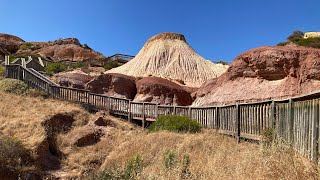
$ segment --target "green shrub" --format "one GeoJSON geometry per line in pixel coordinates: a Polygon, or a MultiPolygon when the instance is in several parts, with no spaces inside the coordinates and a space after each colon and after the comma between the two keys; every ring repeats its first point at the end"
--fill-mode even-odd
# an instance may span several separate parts
{"type": "Polygon", "coordinates": [[[61,72],[66,71],[67,67],[65,64],[61,63],[49,63],[45,68],[45,72],[49,75],[53,75],[53,74],[61,72]]]}
{"type": "Polygon", "coordinates": [[[31,49],[32,49],[33,45],[31,43],[25,42],[27,43],[24,43],[20,45],[20,49],[24,50],[31,49]]]}
{"type": "Polygon", "coordinates": [[[218,61],[217,64],[228,65],[228,63],[224,61],[218,61]]]}
{"type": "Polygon", "coordinates": [[[28,152],[24,147],[21,142],[11,137],[0,135],[0,167],[15,168],[19,167],[28,163],[29,160],[30,162],[30,156],[28,152]]]}
{"type": "Polygon", "coordinates": [[[27,93],[29,88],[28,87],[25,83],[19,80],[15,79],[3,78],[5,79],[0,80],[0,91],[4,92],[11,93],[19,95],[25,95],[27,93]]]}
{"type": "Polygon", "coordinates": [[[105,170],[95,177],[93,177],[93,179],[108,180],[119,180],[126,179],[124,180],[134,179],[142,172],[143,168],[143,160],[141,156],[140,155],[136,155],[134,156],[128,160],[126,167],[122,170],[118,168],[116,169],[109,169],[105,170]]]}
{"type": "Polygon", "coordinates": [[[124,175],[125,179],[130,178],[128,179],[133,178],[137,176],[142,172],[143,166],[143,160],[141,156],[140,155],[136,155],[130,159],[129,160],[127,163],[127,165],[124,171],[124,175]]]}
{"type": "Polygon", "coordinates": [[[152,133],[152,131],[166,130],[176,132],[188,132],[193,133],[200,132],[201,130],[201,125],[196,121],[191,119],[191,118],[183,116],[165,115],[164,116],[160,116],[155,122],[153,122],[149,128],[149,129],[152,133]]]}
{"type": "Polygon", "coordinates": [[[297,41],[295,43],[300,46],[309,47],[316,48],[320,48],[320,38],[308,38],[306,39],[300,39],[297,41]]]}
{"type": "Polygon", "coordinates": [[[121,66],[121,64],[116,61],[112,61],[104,65],[104,67],[107,71],[108,70],[121,66]]]}
{"type": "Polygon", "coordinates": [[[281,42],[276,45],[278,46],[284,46],[290,43],[288,42],[281,42]]]}
{"type": "Polygon", "coordinates": [[[304,35],[304,33],[300,31],[293,31],[293,32],[289,37],[288,35],[287,40],[291,42],[295,42],[301,39],[303,39],[304,35]]]}
{"type": "Polygon", "coordinates": [[[177,162],[177,160],[176,153],[174,151],[170,150],[168,150],[164,155],[164,167],[167,169],[172,169],[176,166],[177,162]]]}
{"type": "Polygon", "coordinates": [[[5,72],[5,67],[4,67],[0,65],[0,80],[1,80],[3,76],[4,78],[5,72]]]}
{"type": "Polygon", "coordinates": [[[78,63],[71,64],[71,68],[75,69],[76,68],[80,68],[85,66],[85,63],[83,62],[76,62],[78,63]]]}
{"type": "Polygon", "coordinates": [[[190,161],[190,156],[187,154],[186,153],[183,157],[182,162],[181,176],[181,179],[187,179],[191,176],[191,172],[189,168],[191,160],[190,161]]]}

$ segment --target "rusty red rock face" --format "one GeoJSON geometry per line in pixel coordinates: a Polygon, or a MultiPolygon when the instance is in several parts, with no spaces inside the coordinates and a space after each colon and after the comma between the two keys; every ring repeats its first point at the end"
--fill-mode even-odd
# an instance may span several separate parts
{"type": "Polygon", "coordinates": [[[250,50],[236,57],[234,61],[226,72],[221,76],[216,79],[208,81],[201,86],[198,91],[193,95],[198,98],[193,105],[204,105],[217,104],[234,103],[239,100],[242,101],[256,101],[277,98],[281,98],[294,96],[309,93],[320,89],[320,49],[289,46],[277,46],[275,47],[261,47],[250,50]]]}
{"type": "Polygon", "coordinates": [[[136,86],[135,83],[135,78],[128,76],[120,74],[104,74],[95,78],[86,84],[86,89],[90,90],[92,92],[100,94],[104,94],[110,96],[132,99],[134,98],[137,92],[136,86]]]}
{"type": "Polygon", "coordinates": [[[184,106],[191,105],[193,100],[191,96],[191,91],[193,91],[189,88],[184,87],[177,84],[168,80],[156,77],[145,77],[138,81],[137,82],[137,94],[134,100],[134,101],[141,102],[149,102],[170,105],[179,105],[184,106]]]}

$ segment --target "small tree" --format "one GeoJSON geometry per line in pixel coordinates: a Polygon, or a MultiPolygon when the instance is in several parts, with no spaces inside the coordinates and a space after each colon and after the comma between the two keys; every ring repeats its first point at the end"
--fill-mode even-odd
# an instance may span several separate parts
{"type": "Polygon", "coordinates": [[[301,31],[293,31],[293,33],[289,36],[288,36],[287,40],[291,42],[296,42],[303,38],[304,37],[304,33],[301,31]]]}

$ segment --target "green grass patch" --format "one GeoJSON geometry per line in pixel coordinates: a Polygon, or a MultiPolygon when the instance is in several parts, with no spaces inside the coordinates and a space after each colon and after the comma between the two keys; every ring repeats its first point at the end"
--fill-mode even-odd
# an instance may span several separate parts
{"type": "Polygon", "coordinates": [[[107,70],[108,70],[121,66],[121,64],[116,61],[112,61],[104,65],[104,69],[107,70]]]}
{"type": "Polygon", "coordinates": [[[155,122],[153,122],[149,128],[150,131],[152,132],[164,130],[175,132],[193,133],[200,132],[202,127],[201,126],[198,122],[188,117],[183,116],[167,115],[162,115],[164,116],[160,116],[155,122]]]}
{"type": "Polygon", "coordinates": [[[62,72],[67,70],[67,66],[65,64],[61,63],[50,63],[45,67],[45,71],[48,75],[52,75],[56,73],[62,72]]]}

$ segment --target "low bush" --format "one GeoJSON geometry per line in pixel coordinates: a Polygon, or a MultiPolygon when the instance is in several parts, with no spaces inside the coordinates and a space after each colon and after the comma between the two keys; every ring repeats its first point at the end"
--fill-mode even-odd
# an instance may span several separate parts
{"type": "Polygon", "coordinates": [[[164,116],[160,116],[154,123],[153,122],[149,128],[149,129],[152,133],[153,131],[166,130],[174,132],[188,132],[193,133],[200,132],[201,130],[201,125],[196,121],[191,119],[191,118],[183,116],[166,115],[162,115],[164,116]]]}
{"type": "Polygon", "coordinates": [[[19,80],[15,79],[14,79],[5,78],[0,80],[0,91],[4,92],[11,93],[19,95],[23,95],[27,94],[29,89],[27,85],[23,82],[19,80]]]}
{"type": "Polygon", "coordinates": [[[62,72],[67,70],[67,66],[65,64],[61,63],[51,63],[49,64],[45,67],[45,71],[48,75],[52,75],[56,73],[62,72]]]}
{"type": "Polygon", "coordinates": [[[300,39],[295,42],[297,45],[306,47],[319,48],[320,48],[320,38],[309,38],[305,39],[300,39]]]}
{"type": "Polygon", "coordinates": [[[276,45],[278,46],[285,46],[290,43],[288,42],[281,42],[276,45]]]}
{"type": "Polygon", "coordinates": [[[134,156],[128,160],[126,167],[122,170],[120,168],[112,169],[108,169],[103,171],[99,174],[96,176],[91,177],[90,179],[107,180],[111,179],[114,180],[123,180],[121,179],[127,180],[132,179],[136,179],[142,171],[143,169],[143,160],[141,156],[140,155],[136,155],[134,156]]]}
{"type": "Polygon", "coordinates": [[[15,168],[15,169],[24,165],[28,164],[30,160],[30,156],[28,150],[24,148],[24,147],[21,142],[11,137],[5,136],[0,135],[0,167],[15,168]]]}
{"type": "Polygon", "coordinates": [[[228,65],[228,62],[222,61],[218,61],[217,64],[228,65]]]}
{"type": "Polygon", "coordinates": [[[112,61],[104,65],[105,70],[109,70],[120,66],[122,65],[116,61],[112,61]]]}

